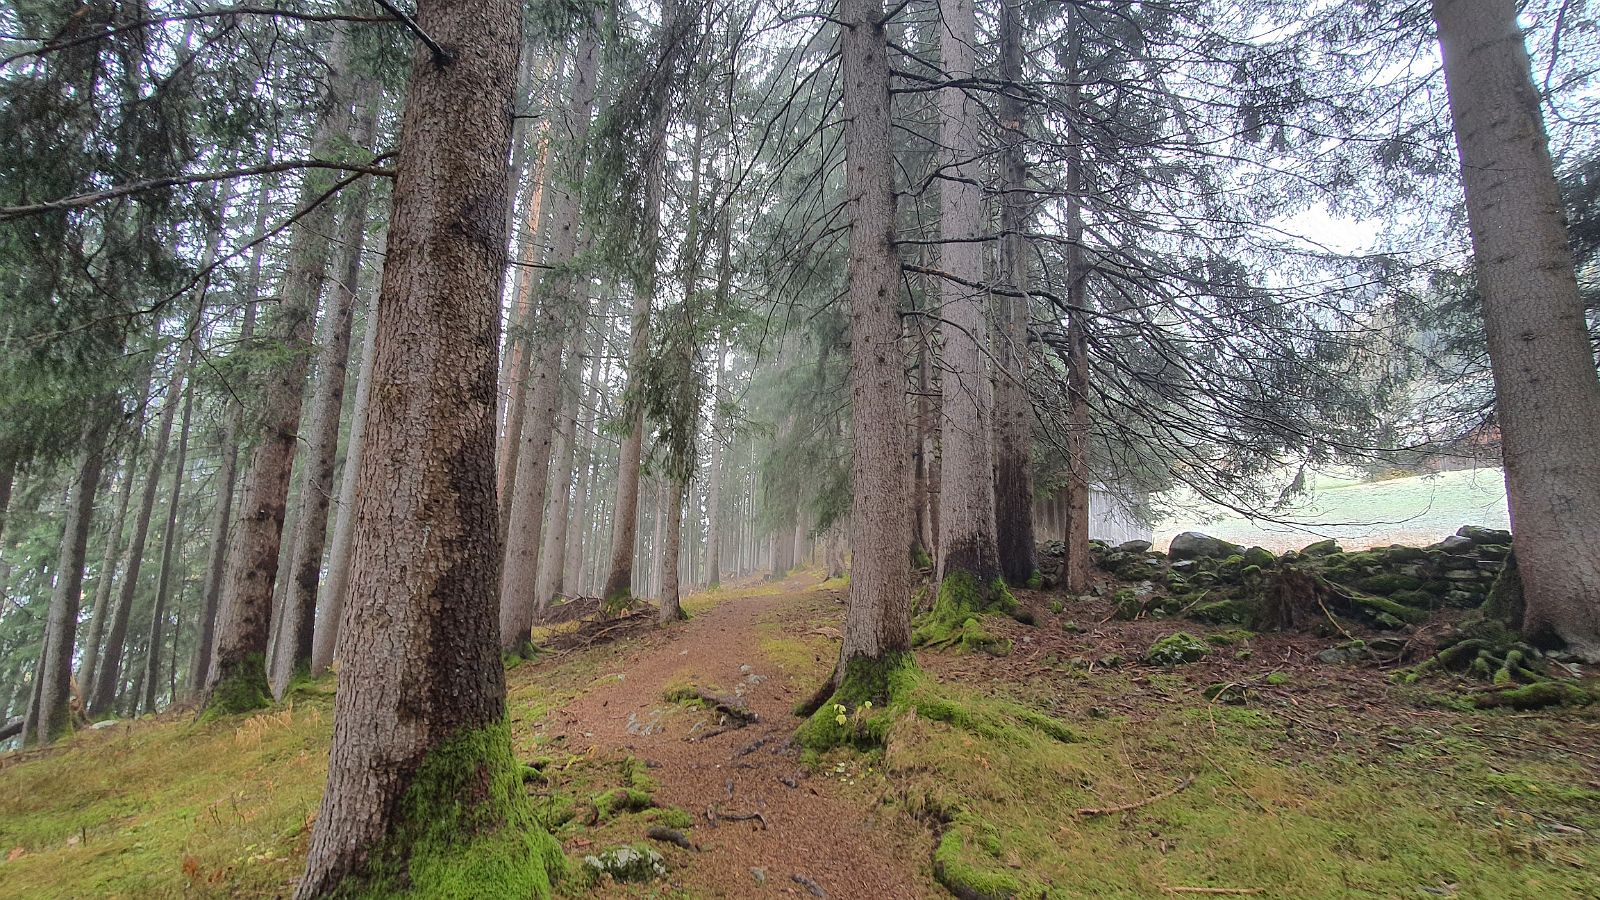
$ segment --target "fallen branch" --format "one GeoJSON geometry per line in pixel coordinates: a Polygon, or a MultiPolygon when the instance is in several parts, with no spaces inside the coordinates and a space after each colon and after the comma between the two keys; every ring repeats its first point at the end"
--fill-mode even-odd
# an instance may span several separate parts
{"type": "Polygon", "coordinates": [[[1195,777],[1191,774],[1187,776],[1171,789],[1139,801],[1115,806],[1105,807],[1079,808],[1076,812],[1077,816],[1086,817],[1117,814],[1138,809],[1171,797],[1185,789],[1193,783],[1195,777]]]}
{"type": "Polygon", "coordinates": [[[1257,888],[1194,887],[1177,886],[1163,886],[1162,888],[1166,893],[1182,894],[1231,895],[1251,895],[1263,893],[1263,889],[1257,888]]]}
{"type": "Polygon", "coordinates": [[[661,826],[653,826],[646,830],[646,838],[672,844],[687,850],[698,852],[701,848],[689,840],[682,832],[661,826]]]}

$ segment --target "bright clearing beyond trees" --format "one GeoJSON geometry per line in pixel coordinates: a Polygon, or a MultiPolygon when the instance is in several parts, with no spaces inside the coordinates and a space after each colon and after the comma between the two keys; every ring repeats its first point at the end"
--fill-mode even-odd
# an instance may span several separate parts
{"type": "Polygon", "coordinates": [[[1583,0],[1361,2],[1029,0],[663,0],[659,3],[331,0],[276,5],[0,0],[0,894],[10,897],[820,897],[1600,897],[1600,375],[1600,18],[1583,0]],[[1390,518],[1429,475],[1503,470],[1509,522],[1390,518]],[[1153,548],[1150,527],[1198,504],[1270,530],[1339,510],[1338,535],[1281,552],[1188,530],[1153,548]]]}

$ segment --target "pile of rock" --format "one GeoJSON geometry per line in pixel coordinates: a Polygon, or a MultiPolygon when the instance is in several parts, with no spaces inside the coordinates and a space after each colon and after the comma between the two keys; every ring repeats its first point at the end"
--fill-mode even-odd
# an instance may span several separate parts
{"type": "Polygon", "coordinates": [[[1283,584],[1282,575],[1290,568],[1337,592],[1348,612],[1379,628],[1399,628],[1422,621],[1431,610],[1443,607],[1478,607],[1484,602],[1511,549],[1510,532],[1468,524],[1438,544],[1423,548],[1400,545],[1346,552],[1334,540],[1324,540],[1278,556],[1260,547],[1245,547],[1195,531],[1177,535],[1166,554],[1153,550],[1148,541],[1132,541],[1113,546],[1093,540],[1091,550],[1096,566],[1127,585],[1113,593],[1119,617],[1180,615],[1215,624],[1260,625],[1265,594],[1283,584]]]}

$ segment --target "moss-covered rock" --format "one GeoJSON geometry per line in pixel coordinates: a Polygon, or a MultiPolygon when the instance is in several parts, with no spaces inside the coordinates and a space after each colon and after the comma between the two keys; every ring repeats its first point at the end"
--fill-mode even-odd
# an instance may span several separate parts
{"type": "Polygon", "coordinates": [[[1203,658],[1211,652],[1207,643],[1187,632],[1176,632],[1156,640],[1147,651],[1144,658],[1147,662],[1164,666],[1173,666],[1196,661],[1203,658]]]}
{"type": "Polygon", "coordinates": [[[1381,573],[1362,577],[1356,583],[1357,587],[1369,593],[1384,596],[1390,596],[1399,591],[1412,591],[1418,589],[1422,583],[1419,579],[1407,575],[1391,573],[1381,573]]]}
{"type": "Polygon", "coordinates": [[[585,869],[597,880],[610,880],[623,883],[648,881],[665,875],[667,871],[661,854],[651,848],[625,845],[608,849],[598,854],[584,856],[583,863],[585,869]]]}
{"type": "Polygon", "coordinates": [[[1315,542],[1306,546],[1299,551],[1301,556],[1308,556],[1323,557],[1343,551],[1335,539],[1326,539],[1315,542]]]}
{"type": "Polygon", "coordinates": [[[1188,610],[1187,615],[1192,619],[1214,625],[1245,625],[1254,621],[1257,611],[1257,604],[1251,600],[1241,599],[1223,599],[1196,604],[1188,610]]]}

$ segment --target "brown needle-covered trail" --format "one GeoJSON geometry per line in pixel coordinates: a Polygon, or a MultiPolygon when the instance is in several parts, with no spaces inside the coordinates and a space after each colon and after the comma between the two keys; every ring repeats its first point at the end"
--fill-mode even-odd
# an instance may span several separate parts
{"type": "Polygon", "coordinates": [[[882,807],[858,788],[806,771],[789,739],[799,721],[791,711],[796,701],[816,688],[813,673],[788,672],[761,651],[763,637],[802,634],[819,614],[842,619],[838,592],[818,589],[816,572],[789,577],[775,593],[730,600],[699,612],[689,622],[643,638],[615,667],[619,673],[551,715],[546,729],[553,736],[565,734],[568,748],[630,754],[646,762],[659,786],[656,803],[689,811],[696,821],[689,837],[702,848],[673,870],[668,881],[697,897],[814,896],[813,885],[832,898],[920,898],[942,893],[929,874],[930,835],[919,825],[882,807]],[[690,684],[724,695],[739,693],[760,721],[720,732],[713,713],[677,716],[665,696],[669,687],[690,684]]]}

